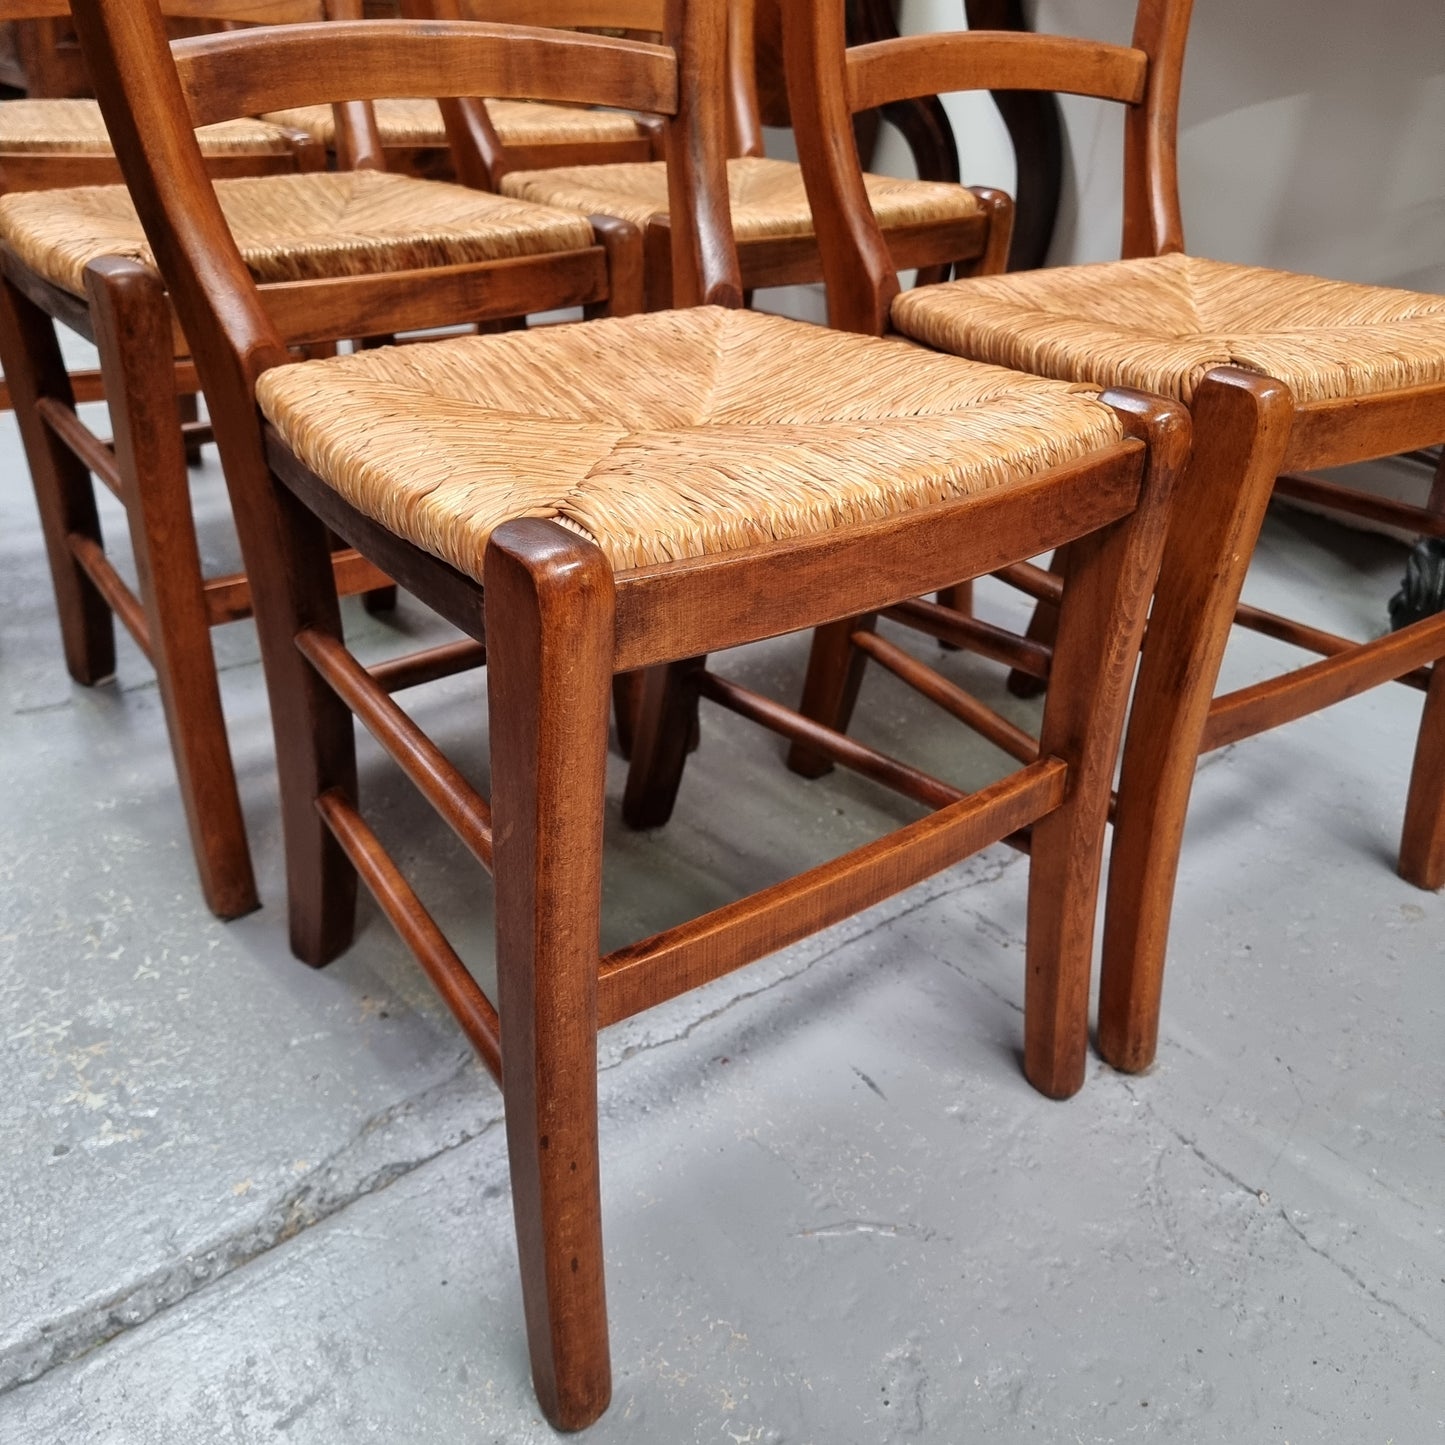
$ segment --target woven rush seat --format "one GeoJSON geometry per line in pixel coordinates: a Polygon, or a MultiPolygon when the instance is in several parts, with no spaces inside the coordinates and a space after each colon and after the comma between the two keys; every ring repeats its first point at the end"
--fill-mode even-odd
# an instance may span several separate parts
{"type": "Polygon", "coordinates": [[[385,349],[269,370],[258,380],[258,404],[286,443],[326,484],[375,521],[479,581],[486,540],[503,521],[527,516],[557,520],[593,539],[618,570],[809,535],[981,491],[1078,457],[1121,437],[1118,417],[1086,391],[925,351],[903,341],[886,344],[758,313],[704,307],[518,333],[385,349]]]}
{"type": "MultiPolygon", "coordinates": [[[[487,99],[484,104],[503,146],[624,142],[635,140],[640,132],[636,119],[622,112],[527,101],[487,99]]],[[[430,148],[446,146],[447,138],[439,104],[430,99],[383,99],[373,103],[377,125],[384,146],[430,148]]],[[[336,146],[335,114],[330,106],[312,106],[268,113],[265,120],[299,129],[328,148],[336,146]]]]}
{"type": "MultiPolygon", "coordinates": [[[[595,243],[590,225],[575,213],[544,208],[468,188],[380,172],[351,172],[268,176],[217,181],[216,194],[244,258],[258,282],[282,282],[368,274],[587,248],[595,243]]],[[[0,234],[28,266],[62,289],[84,295],[83,270],[90,261],[105,256],[122,256],[153,265],[151,253],[128,193],[121,185],[0,196],[0,234]]]]}
{"type": "MultiPolygon", "coordinates": [[[[502,178],[502,192],[532,202],[618,217],[642,226],[669,211],[665,162],[639,162],[512,172],[502,178]]],[[[729,198],[735,234],[739,242],[775,237],[809,236],[814,228],[801,170],[794,163],[761,157],[740,157],[728,161],[729,198]]],[[[978,199],[964,187],[865,174],[865,185],[876,216],[883,227],[971,216],[980,210],[978,199]]]]}
{"type": "MultiPolygon", "coordinates": [[[[98,106],[93,100],[60,98],[56,99],[20,99],[0,102],[0,152],[15,154],[112,154],[111,142],[98,106]]],[[[292,146],[286,133],[276,124],[254,119],[241,119],[205,126],[196,131],[202,152],[206,156],[291,153],[292,146]]]]}
{"type": "Polygon", "coordinates": [[[1445,298],[1171,254],[1155,257],[981,278],[903,293],[893,303],[891,317],[897,330],[926,344],[1060,379],[1133,387],[1189,402],[1202,378],[1213,366],[1234,365],[1285,381],[1299,403],[1340,399],[1445,381],[1445,298]]]}

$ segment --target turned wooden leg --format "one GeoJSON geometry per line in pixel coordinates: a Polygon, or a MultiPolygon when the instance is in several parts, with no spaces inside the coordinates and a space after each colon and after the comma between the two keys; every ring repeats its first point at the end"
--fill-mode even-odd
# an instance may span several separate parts
{"type": "Polygon", "coordinates": [[[117,463],[137,567],[151,660],[156,672],[196,862],[207,904],[221,918],[236,917],[259,905],[221,703],[188,484],[186,455],[179,426],[181,412],[173,389],[172,318],[164,288],[154,271],[131,265],[97,275],[89,285],[92,320],[106,378],[117,463]]]}
{"type": "Polygon", "coordinates": [[[1031,837],[1025,1006],[1025,1072],[1032,1085],[1051,1098],[1067,1098],[1082,1086],[1087,1058],[1089,990],[1102,853],[1114,768],[1125,711],[1168,524],[1168,501],[1188,450],[1190,429],[1184,408],[1115,392],[1103,397],[1120,409],[1130,427],[1149,441],[1149,459],[1138,509],[1120,522],[1071,544],[1071,567],[1059,612],[1055,655],[1040,737],[1040,757],[1061,757],[1069,763],[1068,794],[1063,804],[1034,825],[1031,837]]]}
{"type": "Polygon", "coordinates": [[[1437,890],[1445,886],[1445,663],[1435,662],[1419,731],[1406,809],[1399,860],[1399,873],[1405,880],[1423,889],[1437,890]]]}
{"type": "Polygon", "coordinates": [[[102,540],[93,486],[88,470],[45,424],[41,402],[73,411],[75,402],[71,383],[62,358],[54,322],[6,279],[0,276],[0,356],[31,473],[55,595],[67,668],[72,678],[89,687],[113,677],[115,670],[114,624],[109,605],[76,559],[72,538],[101,547],[102,540]]]}
{"type": "Polygon", "coordinates": [[[634,718],[634,732],[629,772],[622,807],[624,821],[634,829],[661,827],[671,817],[690,745],[696,735],[698,711],[698,675],[706,665],[706,657],[696,657],[649,669],[642,674],[641,697],[634,718]]]}
{"type": "Polygon", "coordinates": [[[1292,401],[1284,385],[1227,367],[1210,373],[1197,391],[1193,406],[1195,447],[1178,496],[1144,648],[1120,775],[1104,934],[1098,1048],[1115,1068],[1131,1072],[1145,1069],[1155,1057],[1168,928],[1184,824],[1200,742],[1237,602],[1275,480],[1283,465],[1292,418],[1292,401]]]}
{"type": "MultiPolygon", "coordinates": [[[[857,631],[872,631],[876,626],[876,614],[844,619],[817,628],[814,633],[799,711],[806,717],[841,732],[846,731],[857,699],[867,661],[866,655],[852,645],[851,638],[857,631]]],[[[803,777],[818,778],[830,772],[835,765],[827,755],[796,741],[790,746],[786,760],[788,768],[803,777]]]]}
{"type": "Polygon", "coordinates": [[[542,1409],[557,1429],[581,1429],[606,1410],[611,1389],[603,1268],[597,1135],[597,1000],[605,762],[613,647],[612,570],[598,548],[547,521],[508,522],[492,536],[485,559],[499,995],[505,1110],[514,1207],[533,1380],[542,1409]]]}

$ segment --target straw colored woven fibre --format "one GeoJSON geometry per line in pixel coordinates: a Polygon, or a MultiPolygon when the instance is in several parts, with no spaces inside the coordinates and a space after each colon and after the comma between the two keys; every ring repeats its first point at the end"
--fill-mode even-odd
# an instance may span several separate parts
{"type": "MultiPolygon", "coordinates": [[[[81,99],[20,99],[0,102],[0,153],[25,154],[110,154],[112,148],[104,121],[96,101],[81,99]]],[[[285,134],[275,126],[261,120],[240,119],[203,127],[196,132],[204,155],[287,154],[292,148],[285,134]]]]}
{"type": "Polygon", "coordinates": [[[486,539],[501,522],[522,516],[555,519],[594,540],[618,570],[812,535],[1001,486],[1119,440],[1119,420],[1088,391],[928,352],[904,341],[878,341],[752,312],[702,308],[369,352],[273,369],[258,382],[259,406],[302,461],[349,502],[387,528],[480,581],[486,539]]]}
{"type": "Polygon", "coordinates": [[[1445,297],[1368,286],[1177,255],[1163,257],[1051,269],[951,283],[903,293],[893,304],[892,319],[899,331],[942,350],[1059,379],[1135,387],[1189,401],[1208,369],[1228,363],[1285,381],[1299,403],[1360,396],[1445,381],[1445,297]]]}
{"type": "MultiPolygon", "coordinates": [[[[244,258],[259,282],[274,282],[369,274],[584,248],[594,244],[590,225],[574,213],[550,210],[459,186],[378,172],[296,174],[217,181],[216,194],[244,258]]],[[[63,289],[83,295],[83,271],[91,259],[114,254],[154,264],[138,218],[124,186],[105,186],[0,196],[0,233],[26,264],[63,289]]]]}
{"type": "MultiPolygon", "coordinates": [[[[528,101],[488,99],[483,103],[504,147],[560,143],[573,144],[633,141],[640,131],[634,118],[624,113],[528,101]]],[[[384,145],[423,148],[445,146],[447,139],[439,105],[432,99],[386,99],[375,102],[377,124],[384,145]]],[[[267,114],[265,119],[302,130],[329,148],[335,147],[334,112],[330,106],[311,106],[267,114]]]]}
{"type": "MultiPolygon", "coordinates": [[[[642,226],[668,211],[666,166],[660,161],[512,172],[501,180],[504,193],[539,203],[621,218],[642,226]]],[[[812,219],[800,168],[794,163],[759,157],[742,157],[728,161],[729,192],[734,229],[738,241],[812,235],[812,219]]],[[[874,211],[883,226],[967,217],[979,211],[977,198],[962,186],[867,175],[864,179],[874,211]]]]}

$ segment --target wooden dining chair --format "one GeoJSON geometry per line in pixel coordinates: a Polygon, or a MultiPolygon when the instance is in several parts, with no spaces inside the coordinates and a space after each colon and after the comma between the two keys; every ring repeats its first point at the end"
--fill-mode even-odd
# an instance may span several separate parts
{"type": "MultiPolygon", "coordinates": [[[[745,289],[813,283],[823,279],[805,189],[797,164],[764,156],[754,65],[755,0],[730,0],[728,49],[730,120],[729,199],[745,289]]],[[[1012,213],[1010,198],[992,189],[870,175],[866,182],[870,201],[879,217],[897,269],[923,268],[934,277],[1001,270],[1008,250],[1012,213]]],[[[658,161],[527,170],[506,160],[495,181],[502,193],[587,214],[616,216],[642,229],[646,237],[645,275],[650,309],[672,305],[668,185],[665,165],[658,161]]],[[[409,11],[520,23],[566,25],[598,23],[597,16],[629,29],[655,29],[658,0],[635,0],[627,5],[598,4],[598,0],[403,0],[409,11]]]]}
{"type": "MultiPolygon", "coordinates": [[[[1272,491],[1439,537],[1445,534],[1445,508],[1389,502],[1296,474],[1420,448],[1445,436],[1445,298],[1216,262],[1184,253],[1175,164],[1177,105],[1191,0],[1141,0],[1130,46],[1108,45],[1074,37],[974,32],[911,38],[848,53],[842,41],[842,0],[789,9],[794,111],[811,199],[821,219],[833,322],[863,332],[891,329],[940,350],[1078,384],[1138,387],[1188,403],[1194,418],[1195,451],[1181,487],[1152,613],[1120,776],[1104,941],[1098,1047],[1116,1068],[1142,1070],[1154,1058],[1167,935],[1186,807],[1198,755],[1282,724],[1391,680],[1426,692],[1398,861],[1402,877],[1425,889],[1445,886],[1445,667],[1445,616],[1428,617],[1378,640],[1357,642],[1239,603],[1244,576],[1272,491]],[[866,230],[855,164],[835,141],[851,110],[915,91],[1040,88],[1102,97],[1125,105],[1124,260],[930,286],[900,295],[878,284],[888,258],[848,243],[849,231],[866,230]],[[1319,658],[1283,676],[1216,697],[1212,694],[1232,622],[1296,645],[1319,658]]],[[[1002,574],[1043,603],[1027,639],[1009,638],[971,618],[916,600],[891,615],[955,644],[982,647],[1040,681],[1051,676],[1052,610],[1061,578],[1027,565],[1002,574]]],[[[867,655],[902,665],[864,622],[830,628],[815,640],[804,712],[833,726],[845,726],[867,655]]],[[[991,714],[984,724],[1022,755],[1031,745],[991,714]]],[[[818,773],[825,760],[795,749],[798,769],[818,773]]],[[[1066,549],[1056,570],[1066,574],[1078,560],[1066,549]]],[[[960,715],[978,706],[952,699],[960,715]]]]}
{"type": "MultiPolygon", "coordinates": [[[[118,183],[121,179],[98,106],[92,98],[68,97],[27,97],[0,101],[0,193],[118,183]]],[[[243,118],[209,129],[199,138],[210,175],[237,176],[317,170],[324,167],[327,152],[310,136],[297,128],[252,118],[243,118]]],[[[69,18],[69,0],[0,0],[0,24],[69,18]]],[[[72,386],[81,401],[102,399],[103,390],[98,370],[72,371],[72,386]]],[[[0,411],[12,407],[8,384],[0,379],[0,411]]]]}
{"type": "MultiPolygon", "coordinates": [[[[1079,389],[740,309],[742,283],[725,200],[724,0],[672,0],[661,44],[452,21],[346,25],[332,44],[317,29],[223,35],[166,46],[154,0],[75,0],[79,28],[148,238],[193,347],[212,413],[252,583],[278,751],[293,949],[320,966],[349,945],[358,873],[414,952],[503,1089],[527,1329],[538,1399],[555,1426],[577,1429],[605,1409],[610,1389],[599,1208],[596,1031],[854,913],[989,843],[1030,830],[1031,886],[1024,1049],[1029,1079],[1059,1097],[1082,1083],[1090,948],[1105,809],[1124,700],[1189,424],[1181,406],[1079,389]],[[614,105],[664,117],[679,298],[688,309],[295,362],[205,180],[191,127],[232,114],[408,91],[441,98],[459,92],[614,105]],[[970,794],[822,728],[705,668],[706,653],[878,607],[1073,538],[1084,559],[1066,586],[1040,756],[1011,776],[970,794]],[[603,957],[598,956],[608,692],[614,673],[642,666],[664,705],[646,710],[623,805],[632,824],[659,824],[670,810],[686,753],[686,720],[702,695],[789,737],[808,736],[850,765],[924,803],[927,814],[859,850],[603,957]],[[467,632],[486,664],[492,799],[484,800],[390,696],[406,662],[368,669],[345,646],[325,550],[333,531],[467,632]],[[498,990],[488,1000],[369,826],[359,801],[352,719],[360,719],[495,877],[498,990]]],[[[91,264],[92,291],[116,262],[91,264]]]]}
{"type": "MultiPolygon", "coordinates": [[[[203,578],[183,449],[210,435],[204,426],[182,428],[177,399],[197,390],[194,371],[126,188],[116,185],[0,196],[0,350],[37,494],[70,675],[87,686],[115,673],[114,616],[126,627],[156,669],[196,863],[207,903],[222,918],[245,913],[258,902],[211,649],[210,628],[250,615],[249,587],[243,574],[203,578]],[[76,411],[77,393],[60,357],[59,324],[96,343],[115,442],[93,435],[76,411]],[[128,583],[104,549],[92,476],[124,503],[138,580],[128,583]],[[88,277],[86,268],[102,256],[116,259],[88,277]]],[[[341,107],[356,170],[222,179],[216,189],[275,324],[293,346],[495,319],[573,305],[626,312],[640,309],[640,234],[606,221],[605,237],[584,218],[457,186],[385,173],[364,106],[341,107]]],[[[322,20],[323,0],[165,0],[164,10],[221,19],[322,20]]],[[[386,579],[350,553],[337,558],[343,589],[386,601],[386,579]]]]}

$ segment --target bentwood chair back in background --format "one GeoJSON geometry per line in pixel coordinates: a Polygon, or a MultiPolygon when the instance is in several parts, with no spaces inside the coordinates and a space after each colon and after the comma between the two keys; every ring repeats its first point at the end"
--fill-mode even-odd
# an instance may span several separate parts
{"type": "MultiPolygon", "coordinates": [[[[1272,491],[1433,536],[1445,536],[1439,499],[1412,507],[1298,474],[1432,445],[1445,435],[1445,298],[1206,260],[1184,253],[1175,168],[1177,112],[1190,0],[1141,0],[1129,47],[1070,37],[980,32],[909,38],[847,52],[842,42],[843,0],[787,8],[795,121],[812,199],[826,225],[830,312],[836,324],[871,332],[887,327],[951,353],[1077,383],[1132,386],[1187,402],[1193,414],[1195,446],[1160,575],[1120,777],[1104,945],[1098,1042],[1105,1057],[1120,1069],[1141,1070],[1154,1058],[1167,935],[1186,810],[1197,757],[1391,680],[1426,691],[1402,833],[1399,872],[1421,888],[1445,884],[1445,616],[1422,619],[1386,638],[1360,642],[1239,603],[1245,574],[1272,491]],[[960,88],[1051,89],[1110,97],[1126,105],[1123,260],[955,282],[889,297],[886,257],[860,203],[856,164],[834,140],[851,112],[899,95],[960,88]],[[1319,660],[1215,699],[1212,694],[1232,622],[1296,645],[1319,660]]],[[[848,629],[836,629],[815,646],[807,712],[836,726],[847,720],[862,663],[848,629]]],[[[1040,600],[1029,638],[1010,660],[1036,679],[1046,678],[1057,575],[1013,567],[1006,578],[1040,600]]],[[[978,646],[979,624],[914,602],[905,619],[951,641],[978,646]]],[[[1067,550],[1053,564],[1061,574],[1074,564],[1067,550]]]]}
{"type": "Polygon", "coordinates": [[[1109,780],[1173,476],[1189,440],[1184,409],[1117,392],[1100,399],[1051,382],[745,310],[726,197],[725,9],[720,0],[671,0],[661,45],[455,21],[344,27],[335,53],[304,29],[183,41],[168,52],[153,0],[77,0],[77,20],[128,178],[205,383],[253,582],[278,753],[293,949],[322,965],[350,942],[357,878],[366,882],[502,1086],[533,1379],[548,1419],[566,1429],[595,1420],[611,1393],[600,1234],[596,1031],[865,908],[987,844],[1032,829],[1024,1052],[1029,1079],[1055,1097],[1076,1091],[1084,1076],[1090,945],[1109,780]],[[675,277],[684,309],[293,362],[205,181],[191,127],[234,111],[334,101],[356,90],[444,97],[511,93],[648,110],[665,118],[675,277]],[[705,654],[879,607],[1075,538],[1089,562],[1067,585],[1039,758],[971,794],[826,730],[708,670],[705,654]],[[930,810],[882,840],[600,958],[601,874],[609,689],[616,672],[643,668],[662,706],[645,710],[622,808],[632,824],[665,821],[686,760],[687,723],[701,696],[792,737],[803,735],[930,810]],[[368,669],[345,647],[326,549],[329,528],[462,628],[486,663],[492,797],[485,801],[390,696],[407,662],[368,669]],[[495,878],[497,991],[494,1003],[447,941],[369,825],[359,796],[352,716],[362,721],[495,878]]]}

